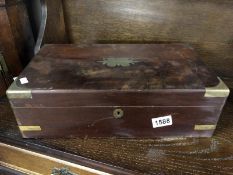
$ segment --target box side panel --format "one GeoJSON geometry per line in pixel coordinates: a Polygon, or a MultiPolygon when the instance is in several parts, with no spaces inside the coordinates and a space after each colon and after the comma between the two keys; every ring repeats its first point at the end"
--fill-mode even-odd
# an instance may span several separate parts
{"type": "Polygon", "coordinates": [[[15,114],[18,120],[23,137],[27,138],[50,137],[72,137],[76,136],[81,137],[115,137],[138,138],[170,137],[209,137],[212,135],[217,123],[219,116],[221,112],[221,108],[213,107],[120,107],[117,108],[113,107],[78,107],[62,108],[14,108],[15,114]],[[154,128],[152,123],[152,119],[160,117],[168,116],[170,115],[172,119],[172,125],[154,128]],[[114,110],[119,109],[123,111],[123,116],[118,118],[114,114],[114,110]]]}

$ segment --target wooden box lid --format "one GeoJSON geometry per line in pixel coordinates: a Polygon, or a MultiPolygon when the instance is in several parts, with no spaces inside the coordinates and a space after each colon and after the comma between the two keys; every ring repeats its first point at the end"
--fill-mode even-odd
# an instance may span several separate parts
{"type": "MultiPolygon", "coordinates": [[[[229,90],[224,83],[213,74],[206,67],[198,58],[198,56],[190,46],[182,44],[106,44],[84,45],[55,45],[45,45],[20,75],[7,92],[9,98],[13,99],[14,105],[19,106],[25,105],[25,100],[30,104],[38,105],[43,104],[47,106],[67,106],[118,105],[175,105],[192,105],[204,100],[207,104],[213,100],[207,100],[203,97],[228,97],[229,90]],[[25,77],[29,83],[22,84],[20,80],[25,77]],[[156,94],[157,100],[148,100],[151,96],[156,94]]],[[[219,103],[216,98],[213,103],[219,103]]]]}

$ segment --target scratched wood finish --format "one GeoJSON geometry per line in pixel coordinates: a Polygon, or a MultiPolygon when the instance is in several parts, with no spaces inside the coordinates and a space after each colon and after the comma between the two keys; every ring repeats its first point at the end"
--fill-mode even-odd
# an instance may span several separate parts
{"type": "Polygon", "coordinates": [[[233,174],[233,146],[232,148],[233,140],[233,122],[232,118],[233,112],[233,96],[230,96],[218,123],[214,136],[210,138],[179,138],[173,139],[169,138],[159,139],[118,139],[114,138],[108,139],[92,139],[88,138],[82,139],[75,138],[71,139],[22,139],[19,132],[14,118],[6,99],[2,98],[0,101],[0,123],[0,138],[2,142],[7,142],[13,144],[19,144],[27,149],[32,149],[32,145],[36,145],[36,149],[40,146],[46,146],[43,150],[48,153],[55,154],[53,149],[63,151],[63,159],[67,153],[71,153],[69,159],[74,161],[74,157],[78,155],[98,161],[118,166],[135,171],[133,174],[141,173],[148,174],[195,174],[228,175],[233,174]]]}
{"type": "MultiPolygon", "coordinates": [[[[233,63],[232,54],[233,56],[233,22],[232,18],[233,14],[233,1],[225,0],[221,1],[213,0],[192,1],[178,0],[174,1],[170,0],[101,0],[64,0],[64,13],[67,39],[72,43],[146,43],[169,42],[183,42],[192,44],[198,51],[202,58],[216,73],[229,82],[228,84],[232,86],[233,71],[232,67],[233,63]]],[[[49,35],[56,37],[52,29],[56,30],[56,25],[51,26],[49,35]]],[[[53,6],[54,9],[60,9],[60,3],[57,7],[53,6]]],[[[58,17],[54,15],[51,19],[55,19],[58,17]]],[[[48,23],[54,23],[53,20],[49,20],[48,23]]]]}

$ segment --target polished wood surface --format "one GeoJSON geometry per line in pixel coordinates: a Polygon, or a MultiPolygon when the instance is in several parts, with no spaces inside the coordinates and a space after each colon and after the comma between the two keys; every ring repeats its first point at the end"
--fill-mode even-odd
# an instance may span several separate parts
{"type": "MultiPolygon", "coordinates": [[[[225,0],[220,1],[214,0],[191,1],[181,0],[174,1],[172,0],[101,0],[66,0],[58,2],[58,0],[49,0],[48,8],[52,11],[49,18],[46,35],[51,37],[47,41],[45,36],[45,43],[53,43],[57,43],[56,38],[61,38],[65,35],[70,43],[144,43],[173,42],[179,42],[190,43],[198,52],[201,56],[202,60],[232,87],[232,78],[233,73],[232,69],[233,61],[232,57],[233,53],[233,45],[232,41],[233,35],[233,23],[232,19],[233,13],[233,1],[225,0]],[[61,33],[56,32],[59,28],[64,27],[65,23],[65,27],[61,33]],[[59,18],[64,15],[64,22],[59,18]],[[63,8],[60,7],[63,2],[63,8]],[[54,42],[51,38],[55,38],[54,42]]],[[[63,38],[58,41],[62,42],[63,38]]]]}
{"type": "Polygon", "coordinates": [[[19,78],[27,77],[29,83],[22,85],[17,81],[17,86],[24,88],[43,90],[57,90],[61,89],[86,91],[90,90],[123,91],[155,91],[159,89],[163,90],[182,89],[200,89],[204,90],[207,87],[213,87],[218,85],[219,81],[215,75],[200,61],[200,57],[196,53],[194,49],[187,45],[183,44],[101,44],[83,45],[61,44],[45,45],[24,70],[20,75],[19,78]],[[117,59],[119,63],[111,65],[107,63],[117,62],[117,59]],[[128,63],[127,65],[116,65],[122,63],[128,63]]]}
{"type": "MultiPolygon", "coordinates": [[[[232,145],[233,139],[233,122],[232,118],[233,112],[233,96],[229,97],[213,137],[209,138],[174,138],[152,139],[119,139],[115,138],[105,139],[92,139],[88,138],[82,139],[78,138],[68,139],[22,139],[12,112],[8,104],[6,99],[2,98],[0,102],[0,123],[0,136],[1,142],[33,151],[45,154],[49,154],[55,156],[55,157],[62,154],[62,159],[76,163],[81,163],[74,157],[81,156],[101,162],[111,164],[117,167],[121,167],[135,171],[131,174],[143,173],[148,174],[217,174],[228,175],[232,174],[233,156],[233,149],[232,145]]],[[[123,174],[118,172],[112,174],[123,174]]]]}

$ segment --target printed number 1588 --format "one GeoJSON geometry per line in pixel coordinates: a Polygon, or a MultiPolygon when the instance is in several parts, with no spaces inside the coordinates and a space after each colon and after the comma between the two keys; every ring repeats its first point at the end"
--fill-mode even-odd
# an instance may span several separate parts
{"type": "Polygon", "coordinates": [[[166,126],[172,125],[172,116],[170,115],[166,116],[156,118],[152,118],[152,122],[153,128],[161,127],[166,126]]]}

